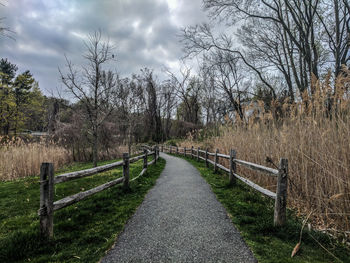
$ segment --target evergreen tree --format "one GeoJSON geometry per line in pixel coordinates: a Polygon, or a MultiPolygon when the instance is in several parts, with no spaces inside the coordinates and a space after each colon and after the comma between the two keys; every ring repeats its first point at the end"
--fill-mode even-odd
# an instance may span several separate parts
{"type": "Polygon", "coordinates": [[[44,105],[45,99],[38,87],[38,84],[33,77],[29,70],[28,70],[21,74],[15,75],[18,69],[16,65],[11,63],[6,59],[1,59],[0,62],[0,129],[5,135],[9,135],[11,129],[15,135],[19,132],[18,131],[24,128],[31,129],[43,129],[44,125],[45,115],[44,105]]]}

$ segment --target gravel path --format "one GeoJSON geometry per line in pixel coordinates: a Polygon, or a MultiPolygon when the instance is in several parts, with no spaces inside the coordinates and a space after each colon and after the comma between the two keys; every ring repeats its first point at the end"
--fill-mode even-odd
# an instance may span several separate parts
{"type": "Polygon", "coordinates": [[[227,215],[226,211],[218,201],[208,185],[200,175],[197,169],[184,160],[161,153],[161,157],[167,161],[166,166],[156,184],[147,195],[144,201],[127,224],[123,232],[119,237],[115,245],[101,261],[102,263],[111,262],[257,262],[252,253],[245,243],[227,215]]]}

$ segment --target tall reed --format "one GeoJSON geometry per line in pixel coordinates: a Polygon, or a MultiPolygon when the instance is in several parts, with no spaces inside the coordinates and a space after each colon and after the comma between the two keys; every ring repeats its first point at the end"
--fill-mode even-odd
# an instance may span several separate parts
{"type": "MultiPolygon", "coordinates": [[[[221,136],[214,138],[209,138],[200,143],[196,143],[190,139],[181,144],[187,147],[192,145],[208,147],[213,151],[217,148],[222,152],[228,153],[231,148],[237,150],[237,158],[268,166],[278,165],[280,157],[288,158],[289,164],[289,177],[288,204],[301,214],[306,214],[313,210],[313,224],[319,228],[341,232],[350,231],[350,105],[349,91],[350,77],[350,71],[346,73],[331,84],[330,75],[323,82],[314,80],[313,85],[314,94],[302,94],[303,100],[293,103],[286,101],[273,101],[270,110],[266,111],[263,103],[254,104],[253,114],[249,118],[248,124],[240,124],[236,122],[221,128],[221,136]],[[275,165],[266,163],[266,157],[270,157],[275,165]]],[[[237,171],[262,186],[274,191],[276,186],[276,180],[260,174],[242,169],[237,171]]]]}
{"type": "Polygon", "coordinates": [[[40,170],[40,166],[42,162],[53,162],[56,169],[72,161],[71,155],[68,150],[63,147],[52,142],[47,142],[43,141],[37,142],[25,142],[18,138],[11,140],[3,140],[6,141],[0,147],[0,180],[13,180],[33,175],[38,175],[40,170]]]}

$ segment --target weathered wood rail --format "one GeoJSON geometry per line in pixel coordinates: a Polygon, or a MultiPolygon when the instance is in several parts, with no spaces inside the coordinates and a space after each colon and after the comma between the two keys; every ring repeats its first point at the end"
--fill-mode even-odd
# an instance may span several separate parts
{"type": "Polygon", "coordinates": [[[189,155],[192,159],[196,158],[197,161],[201,160],[205,161],[207,167],[209,167],[209,163],[213,165],[214,172],[217,172],[219,168],[229,174],[229,181],[230,185],[234,185],[237,179],[248,185],[266,196],[275,200],[274,215],[274,225],[279,226],[284,225],[286,221],[287,190],[288,166],[288,160],[281,157],[278,169],[274,169],[246,161],[237,159],[235,150],[231,149],[229,155],[220,153],[218,148],[214,153],[208,151],[208,149],[202,151],[199,147],[195,150],[193,146],[190,148],[182,148],[171,146],[167,146],[161,145],[160,147],[161,151],[170,153],[171,154],[181,154],[185,156],[189,155]],[[237,174],[237,164],[245,167],[265,174],[270,176],[277,177],[277,189],[276,193],[272,192],[237,174]],[[226,167],[219,163],[219,158],[221,158],[229,160],[229,168],[226,167]],[[209,159],[209,156],[213,156],[213,160],[209,159]]]}
{"type": "Polygon", "coordinates": [[[129,159],[129,153],[123,153],[123,160],[102,166],[54,176],[54,167],[52,163],[42,163],[40,173],[40,206],[38,213],[40,220],[40,232],[43,236],[51,238],[53,235],[53,216],[55,211],[71,205],[85,199],[90,196],[107,189],[115,185],[123,183],[123,188],[128,189],[130,182],[135,180],[145,173],[149,165],[156,164],[157,160],[159,157],[159,149],[155,146],[151,151],[149,147],[145,148],[142,155],[138,155],[129,159]],[[54,202],[54,197],[55,185],[61,183],[69,181],[94,175],[96,174],[123,166],[123,177],[118,178],[96,187],[64,198],[54,202]],[[130,163],[136,162],[141,159],[143,159],[143,169],[139,175],[131,180],[129,180],[129,169],[130,163]],[[148,156],[154,156],[153,160],[148,162],[148,156]]]}

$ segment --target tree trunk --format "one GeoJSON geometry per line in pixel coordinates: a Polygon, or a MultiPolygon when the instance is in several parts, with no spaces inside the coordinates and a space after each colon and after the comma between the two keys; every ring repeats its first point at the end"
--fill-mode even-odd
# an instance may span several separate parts
{"type": "Polygon", "coordinates": [[[9,131],[10,127],[8,120],[4,127],[4,135],[9,135],[9,131]]]}
{"type": "Polygon", "coordinates": [[[97,128],[93,133],[93,163],[94,167],[97,167],[98,155],[98,137],[97,128]]]}
{"type": "Polygon", "coordinates": [[[128,152],[130,157],[131,155],[131,142],[132,144],[131,131],[132,127],[129,126],[132,124],[129,124],[128,139],[128,152]]]}

